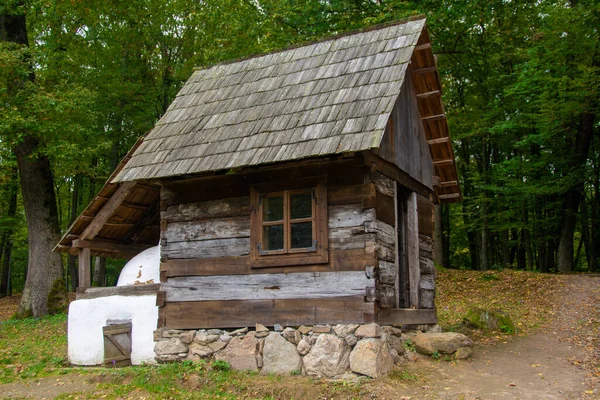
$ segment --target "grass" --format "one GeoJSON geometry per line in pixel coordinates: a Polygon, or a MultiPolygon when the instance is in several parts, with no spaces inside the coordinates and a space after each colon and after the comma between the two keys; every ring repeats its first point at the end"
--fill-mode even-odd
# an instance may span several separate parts
{"type": "MultiPolygon", "coordinates": [[[[91,384],[92,390],[74,395],[67,393],[57,398],[109,399],[145,398],[150,399],[302,399],[306,398],[349,399],[367,399],[377,397],[381,390],[400,390],[394,388],[422,384],[422,379],[405,371],[395,370],[387,379],[352,382],[332,382],[294,375],[289,377],[232,371],[226,363],[188,362],[151,366],[139,366],[116,369],[72,368],[67,365],[66,315],[58,315],[39,319],[7,320],[0,323],[0,383],[37,380],[46,377],[66,378],[83,375],[91,384]]],[[[551,300],[564,282],[563,277],[505,270],[484,274],[473,271],[440,270],[438,274],[438,294],[437,298],[439,323],[446,329],[456,327],[471,306],[502,309],[511,315],[521,334],[531,332],[544,323],[544,318],[552,312],[551,300]]],[[[476,339],[483,343],[503,340],[509,333],[495,332],[477,334],[476,339]]],[[[0,308],[8,301],[17,304],[12,300],[1,299],[0,308]]],[[[406,347],[413,348],[412,343],[407,342],[406,347]]]]}
{"type": "Polygon", "coordinates": [[[8,383],[16,380],[40,377],[59,372],[67,363],[66,352],[66,315],[62,314],[39,319],[29,318],[21,320],[12,320],[4,321],[0,327],[0,383],[8,383]]]}
{"type": "MultiPolygon", "coordinates": [[[[565,285],[565,276],[510,270],[502,270],[490,272],[486,272],[438,269],[437,282],[437,295],[436,300],[439,323],[444,330],[454,330],[458,328],[471,306],[487,309],[500,309],[509,314],[517,328],[517,334],[525,335],[536,330],[544,324],[552,313],[554,305],[553,300],[561,287],[565,285]]],[[[504,340],[516,332],[473,331],[473,338],[483,344],[504,340]]]]}

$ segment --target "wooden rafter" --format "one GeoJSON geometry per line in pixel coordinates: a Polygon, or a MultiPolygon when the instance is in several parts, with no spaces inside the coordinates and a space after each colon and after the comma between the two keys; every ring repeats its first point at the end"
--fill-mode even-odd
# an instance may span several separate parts
{"type": "Polygon", "coordinates": [[[441,137],[443,138],[439,138],[427,140],[428,145],[446,144],[447,143],[451,140],[450,139],[449,137],[441,137]]]}
{"type": "Polygon", "coordinates": [[[99,240],[73,240],[73,247],[75,248],[93,250],[99,253],[115,253],[132,254],[136,254],[153,246],[148,245],[130,244],[126,245],[107,241],[99,240]]]}
{"type": "Polygon", "coordinates": [[[104,225],[111,217],[116,209],[132,191],[136,184],[135,182],[125,182],[119,186],[119,187],[110,199],[96,215],[79,237],[82,240],[89,240],[94,238],[100,231],[104,225]]]}

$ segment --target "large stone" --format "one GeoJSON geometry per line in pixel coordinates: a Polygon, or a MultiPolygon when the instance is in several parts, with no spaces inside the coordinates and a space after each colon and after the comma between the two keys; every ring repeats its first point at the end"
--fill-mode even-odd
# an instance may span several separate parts
{"type": "Polygon", "coordinates": [[[190,344],[194,338],[196,333],[196,331],[186,331],[182,333],[181,334],[179,338],[181,342],[186,344],[190,344]]]}
{"type": "Polygon", "coordinates": [[[211,356],[215,353],[221,350],[227,346],[227,343],[218,341],[220,342],[212,342],[205,345],[200,344],[194,341],[189,347],[189,354],[198,356],[202,358],[206,358],[211,356]]]}
{"type": "Polygon", "coordinates": [[[312,346],[311,347],[310,340],[306,337],[300,340],[297,346],[297,349],[300,354],[300,355],[304,356],[304,355],[308,354],[312,346]]]}
{"type": "Polygon", "coordinates": [[[359,326],[353,334],[358,338],[378,338],[382,336],[383,331],[379,325],[375,323],[364,325],[359,326]]]}
{"type": "Polygon", "coordinates": [[[355,332],[359,325],[357,324],[351,324],[347,325],[339,324],[334,327],[334,331],[337,336],[343,338],[355,332]]]}
{"type": "Polygon", "coordinates": [[[258,370],[257,356],[259,355],[259,342],[253,335],[249,335],[242,337],[234,337],[226,348],[216,355],[215,359],[224,361],[230,364],[231,368],[237,370],[258,370]]]}
{"type": "Polygon", "coordinates": [[[417,334],[412,340],[417,351],[423,354],[430,355],[435,353],[448,354],[452,354],[461,347],[469,347],[473,345],[473,341],[461,333],[449,332],[443,333],[425,333],[417,334]]]}
{"type": "Polygon", "coordinates": [[[378,378],[387,374],[393,368],[394,362],[392,357],[389,352],[388,347],[384,339],[368,338],[359,341],[354,348],[350,356],[350,367],[353,372],[368,376],[374,378],[378,378]]]}
{"type": "Polygon", "coordinates": [[[284,329],[282,333],[283,337],[289,341],[290,342],[297,345],[300,341],[302,338],[302,336],[300,332],[288,327],[284,329]]]}
{"type": "Polygon", "coordinates": [[[331,333],[331,326],[329,325],[317,325],[313,327],[313,332],[314,334],[331,333]]]}
{"type": "Polygon", "coordinates": [[[383,332],[387,334],[389,336],[394,336],[401,337],[402,333],[402,330],[396,327],[392,326],[382,326],[382,328],[383,332]]]}
{"type": "Polygon", "coordinates": [[[312,331],[312,327],[303,325],[299,327],[298,330],[301,333],[307,335],[312,331]]]}
{"type": "Polygon", "coordinates": [[[307,375],[328,377],[332,377],[343,374],[349,367],[350,363],[349,359],[351,350],[344,340],[332,334],[320,334],[310,352],[303,359],[307,375]]]}
{"type": "Polygon", "coordinates": [[[390,347],[391,348],[395,350],[399,355],[403,355],[405,352],[404,342],[400,337],[391,335],[387,337],[387,342],[390,347]]]}
{"type": "Polygon", "coordinates": [[[208,344],[218,340],[221,337],[218,335],[211,334],[197,333],[194,338],[193,341],[201,345],[208,345],[208,344]]]}
{"type": "Polygon", "coordinates": [[[246,334],[249,330],[247,327],[245,327],[233,331],[228,334],[231,336],[238,336],[246,334]]]}
{"type": "Polygon", "coordinates": [[[267,374],[289,374],[301,371],[302,365],[302,359],[296,348],[296,346],[285,339],[279,334],[275,332],[271,332],[264,340],[263,357],[263,364],[262,373],[267,374]]]}
{"type": "Polygon", "coordinates": [[[458,360],[460,360],[467,359],[473,355],[473,351],[472,348],[468,347],[462,347],[457,350],[454,354],[454,358],[458,360]]]}
{"type": "Polygon", "coordinates": [[[183,343],[177,338],[171,338],[166,340],[162,340],[156,343],[154,349],[155,354],[159,356],[163,355],[185,353],[188,351],[188,345],[183,343]]]}
{"type": "Polygon", "coordinates": [[[484,329],[499,330],[510,333],[515,333],[515,325],[508,314],[501,310],[486,310],[478,308],[471,308],[462,322],[468,326],[480,329],[484,329]]]}

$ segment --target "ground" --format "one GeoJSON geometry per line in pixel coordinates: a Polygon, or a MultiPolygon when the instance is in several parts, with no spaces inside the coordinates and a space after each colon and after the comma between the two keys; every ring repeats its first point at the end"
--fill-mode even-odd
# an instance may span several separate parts
{"type": "MultiPolygon", "coordinates": [[[[500,308],[510,313],[518,326],[518,332],[476,333],[471,335],[477,343],[473,360],[455,362],[448,359],[419,356],[417,362],[406,362],[386,379],[332,382],[296,376],[288,377],[268,376],[219,370],[209,364],[179,364],[156,367],[136,367],[113,370],[97,368],[71,368],[66,365],[65,316],[56,316],[40,320],[6,321],[0,325],[0,384],[0,398],[65,398],[161,399],[165,398],[332,399],[600,399],[600,276],[584,275],[559,276],[510,271],[484,273],[444,270],[439,273],[438,307],[441,325],[448,329],[457,329],[461,317],[471,305],[500,308]]],[[[18,298],[0,300],[0,320],[5,320],[15,308],[18,298]]]]}

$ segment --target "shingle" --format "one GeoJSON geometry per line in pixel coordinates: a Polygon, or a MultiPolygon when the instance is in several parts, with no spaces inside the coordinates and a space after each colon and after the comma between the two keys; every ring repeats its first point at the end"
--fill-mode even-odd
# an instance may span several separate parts
{"type": "Polygon", "coordinates": [[[385,123],[399,94],[414,47],[424,27],[424,20],[417,20],[376,30],[355,34],[237,62],[218,65],[195,71],[166,112],[115,180],[132,180],[206,171],[348,151],[356,151],[377,146],[385,128],[385,123]]]}

